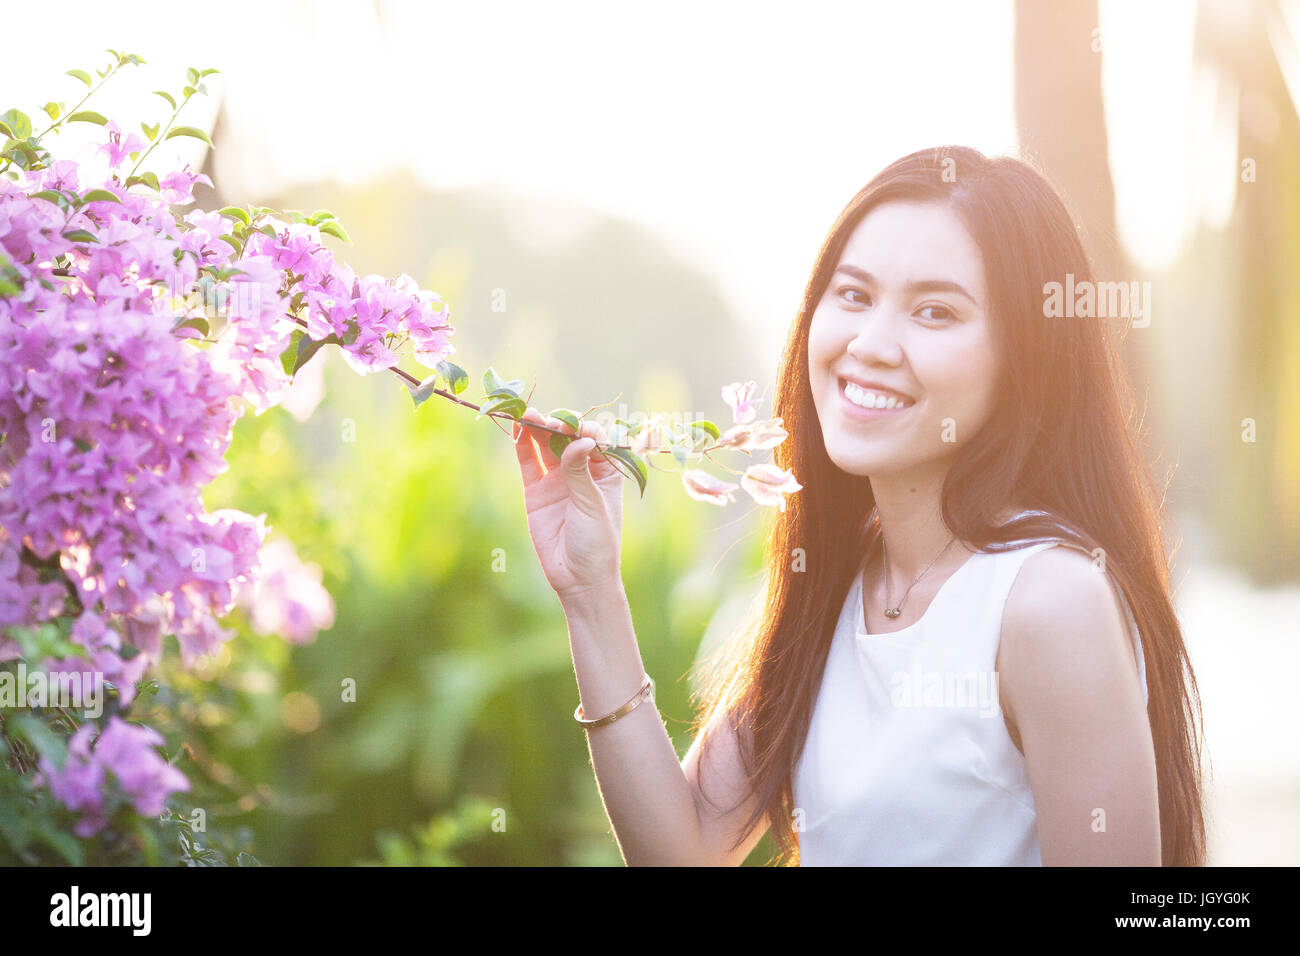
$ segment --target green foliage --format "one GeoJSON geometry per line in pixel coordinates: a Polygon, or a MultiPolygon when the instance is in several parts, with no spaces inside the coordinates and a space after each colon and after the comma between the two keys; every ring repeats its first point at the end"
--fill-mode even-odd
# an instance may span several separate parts
{"type": "MultiPolygon", "coordinates": [[[[309,420],[299,423],[280,408],[241,422],[228,458],[231,468],[210,487],[207,504],[267,513],[270,526],[292,539],[303,559],[319,563],[336,602],[336,624],[309,646],[294,649],[242,629],[225,662],[203,686],[192,688],[178,676],[178,693],[203,692],[207,720],[191,723],[186,739],[222,772],[221,804],[250,809],[232,816],[255,833],[258,858],[279,865],[344,865],[360,862],[406,865],[618,865],[621,861],[600,802],[584,735],[572,720],[576,694],[563,614],[537,563],[524,519],[522,491],[513,449],[497,430],[441,399],[414,413],[399,389],[378,389],[350,372],[331,349],[323,360],[327,397],[309,420]],[[505,830],[492,829],[492,810],[504,812],[505,830]],[[343,682],[355,681],[356,701],[344,700],[343,682]],[[303,721],[293,700],[316,717],[303,721]]],[[[646,665],[658,682],[657,703],[680,755],[689,745],[689,667],[720,596],[699,513],[672,482],[664,482],[625,515],[624,576],[646,665]]],[[[752,535],[746,564],[758,562],[758,542],[752,535]]]]}

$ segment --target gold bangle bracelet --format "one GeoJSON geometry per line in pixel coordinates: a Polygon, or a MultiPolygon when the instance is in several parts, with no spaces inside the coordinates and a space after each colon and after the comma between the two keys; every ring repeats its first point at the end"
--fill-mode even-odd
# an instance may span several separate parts
{"type": "Polygon", "coordinates": [[[591,720],[584,719],[581,703],[575,708],[574,719],[586,730],[590,730],[613,722],[629,713],[646,700],[652,700],[654,696],[654,680],[647,674],[641,687],[629,701],[615,711],[600,718],[591,720]]]}

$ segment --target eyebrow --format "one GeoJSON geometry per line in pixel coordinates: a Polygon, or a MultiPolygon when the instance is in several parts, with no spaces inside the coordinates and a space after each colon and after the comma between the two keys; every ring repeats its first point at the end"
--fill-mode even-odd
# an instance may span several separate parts
{"type": "MultiPolygon", "coordinates": [[[[978,305],[977,301],[973,295],[958,283],[946,280],[916,280],[905,285],[905,289],[911,292],[949,292],[964,296],[973,303],[978,305]]],[[[846,264],[842,264],[836,268],[835,272],[844,274],[867,284],[879,284],[877,279],[870,273],[855,266],[846,264]]]]}

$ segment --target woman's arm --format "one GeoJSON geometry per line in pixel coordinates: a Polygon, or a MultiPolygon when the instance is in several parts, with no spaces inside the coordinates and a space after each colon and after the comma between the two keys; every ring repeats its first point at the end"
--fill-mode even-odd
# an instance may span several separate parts
{"type": "MultiPolygon", "coordinates": [[[[642,686],[644,671],[622,582],[620,565],[623,475],[595,448],[607,440],[598,422],[582,422],[582,437],[569,442],[557,458],[547,433],[528,426],[541,425],[573,434],[572,427],[529,406],[514,433],[530,535],[546,578],[560,599],[566,617],[583,715],[592,720],[618,709],[642,686]]],[[[618,721],[586,731],[599,791],[627,864],[717,864],[742,862],[745,855],[727,851],[733,817],[715,812],[701,797],[702,777],[707,777],[710,796],[744,794],[744,773],[737,773],[736,742],[720,733],[718,746],[708,745],[707,774],[697,770],[697,745],[682,766],[656,708],[644,702],[618,721]]]]}
{"type": "MultiPolygon", "coordinates": [[[[753,805],[752,798],[734,812],[727,809],[748,790],[736,735],[726,728],[711,737],[701,770],[701,745],[698,737],[681,763],[655,706],[648,701],[615,722],[586,732],[600,795],[627,865],[740,865],[765,831],[760,825],[735,852],[728,846],[753,805]],[[702,799],[701,786],[718,806],[718,810],[702,799]]],[[[595,718],[620,707],[640,687],[644,672],[621,579],[608,589],[562,596],[584,717],[595,718]]]]}
{"type": "Polygon", "coordinates": [[[1105,573],[1080,552],[1058,546],[1027,558],[1005,603],[999,659],[999,690],[1002,707],[1019,735],[1037,813],[1040,848],[1044,865],[1161,865],[1160,829],[1154,748],[1135,657],[1123,611],[1105,573]]]}

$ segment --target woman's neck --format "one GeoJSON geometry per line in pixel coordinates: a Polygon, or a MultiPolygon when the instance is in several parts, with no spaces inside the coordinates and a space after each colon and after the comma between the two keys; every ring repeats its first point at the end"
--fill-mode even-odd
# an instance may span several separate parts
{"type": "Polygon", "coordinates": [[[946,564],[949,560],[964,561],[968,555],[964,553],[961,543],[953,543],[953,533],[944,525],[941,506],[942,487],[946,471],[945,467],[921,473],[915,471],[896,475],[872,476],[871,484],[887,554],[890,576],[896,588],[904,587],[919,576],[938,556],[943,555],[938,564],[946,564]]]}

